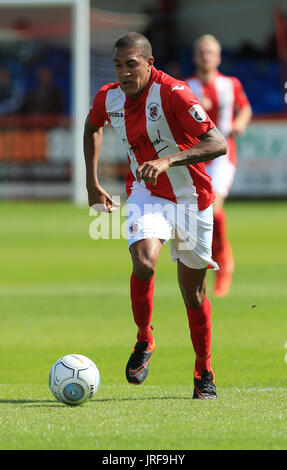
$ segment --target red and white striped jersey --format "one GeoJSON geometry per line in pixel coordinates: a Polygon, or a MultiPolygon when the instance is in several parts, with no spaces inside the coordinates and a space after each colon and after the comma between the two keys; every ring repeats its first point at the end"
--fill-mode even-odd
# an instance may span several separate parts
{"type": "Polygon", "coordinates": [[[202,81],[197,74],[185,80],[201,103],[202,99],[207,97],[209,105],[207,111],[210,117],[226,139],[228,144],[228,158],[235,166],[237,162],[236,153],[236,145],[234,137],[232,135],[233,122],[236,110],[240,109],[249,104],[249,101],[245,93],[241,82],[235,77],[231,76],[227,76],[217,72],[214,79],[207,83],[202,81]]]}
{"type": "Polygon", "coordinates": [[[198,210],[202,210],[208,207],[214,200],[214,194],[212,190],[211,179],[206,173],[204,162],[193,165],[179,166],[172,167],[158,176],[156,185],[142,181],[138,183],[136,179],[136,170],[138,166],[145,162],[189,149],[199,142],[198,137],[213,128],[214,124],[201,106],[189,86],[185,82],[175,79],[152,67],[151,79],[141,95],[134,99],[125,95],[120,86],[119,82],[107,84],[101,88],[95,97],[89,115],[90,120],[95,127],[103,127],[106,123],[110,123],[126,146],[130,167],[126,180],[126,188],[128,197],[134,191],[147,193],[176,202],[187,201],[198,204],[198,210]]]}

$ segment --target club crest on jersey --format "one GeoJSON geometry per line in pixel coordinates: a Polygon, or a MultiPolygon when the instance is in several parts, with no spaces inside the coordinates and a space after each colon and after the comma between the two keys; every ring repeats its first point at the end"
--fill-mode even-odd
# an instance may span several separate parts
{"type": "Polygon", "coordinates": [[[202,107],[198,104],[195,104],[188,110],[189,112],[192,116],[197,122],[204,122],[206,119],[206,114],[202,107]]]}
{"type": "Polygon", "coordinates": [[[148,113],[148,118],[153,121],[156,121],[161,117],[159,104],[155,102],[151,102],[147,107],[148,113]]]}

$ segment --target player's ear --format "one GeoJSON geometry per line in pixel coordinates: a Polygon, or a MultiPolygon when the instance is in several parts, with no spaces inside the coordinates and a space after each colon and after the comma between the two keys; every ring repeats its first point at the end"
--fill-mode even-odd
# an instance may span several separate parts
{"type": "Polygon", "coordinates": [[[152,55],[148,60],[149,67],[151,68],[153,66],[154,62],[154,58],[152,55]]]}

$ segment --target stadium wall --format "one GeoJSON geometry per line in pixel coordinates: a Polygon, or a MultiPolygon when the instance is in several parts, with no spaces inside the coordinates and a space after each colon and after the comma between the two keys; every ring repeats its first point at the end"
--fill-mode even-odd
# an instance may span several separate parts
{"type": "Polygon", "coordinates": [[[286,130],[286,122],[287,116],[282,116],[281,120],[277,118],[271,119],[267,117],[254,119],[245,132],[244,136],[237,140],[238,156],[238,166],[233,185],[230,193],[230,197],[251,198],[249,197],[287,198],[287,153],[286,130]]]}

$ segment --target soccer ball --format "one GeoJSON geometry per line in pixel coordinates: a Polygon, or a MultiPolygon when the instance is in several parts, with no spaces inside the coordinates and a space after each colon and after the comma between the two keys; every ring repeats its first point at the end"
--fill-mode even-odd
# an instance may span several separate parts
{"type": "Polygon", "coordinates": [[[100,384],[100,376],[98,368],[93,361],[85,356],[78,354],[70,354],[59,359],[52,367],[49,374],[49,388],[57,400],[68,405],[80,405],[93,397],[98,391],[100,384]]]}

